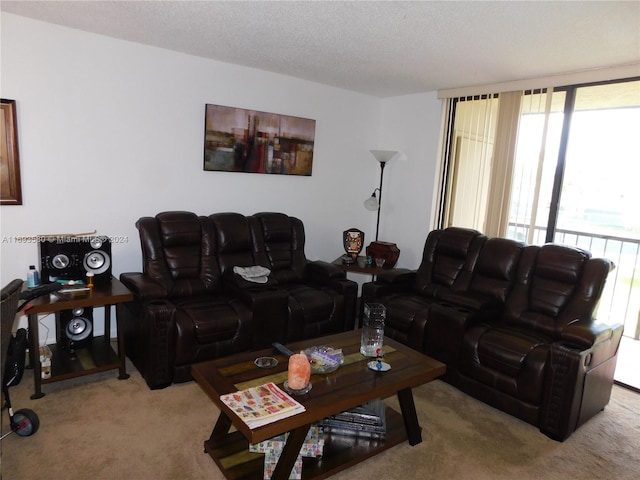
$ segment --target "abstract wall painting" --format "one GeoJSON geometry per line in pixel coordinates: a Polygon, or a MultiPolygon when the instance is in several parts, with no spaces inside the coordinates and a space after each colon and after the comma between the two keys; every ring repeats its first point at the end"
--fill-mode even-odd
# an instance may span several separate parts
{"type": "Polygon", "coordinates": [[[315,120],[278,114],[217,105],[207,104],[205,112],[204,171],[217,171],[312,176],[315,133],[315,120]]]}

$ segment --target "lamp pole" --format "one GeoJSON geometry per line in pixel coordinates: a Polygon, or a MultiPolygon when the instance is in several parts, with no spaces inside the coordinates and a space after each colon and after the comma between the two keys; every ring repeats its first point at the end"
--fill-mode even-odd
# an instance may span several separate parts
{"type": "Polygon", "coordinates": [[[379,240],[378,239],[379,227],[380,217],[380,213],[382,202],[382,189],[384,169],[386,164],[386,162],[380,162],[380,166],[381,170],[380,175],[379,196],[378,201],[378,206],[377,217],[376,230],[375,241],[379,240]]]}
{"type": "Polygon", "coordinates": [[[377,241],[379,233],[380,213],[382,201],[382,191],[384,170],[386,163],[395,157],[400,152],[388,150],[370,150],[371,153],[380,164],[381,171],[380,172],[380,184],[378,190],[379,197],[375,203],[373,202],[375,199],[375,189],[369,200],[365,201],[365,206],[368,210],[373,211],[375,207],[374,207],[377,202],[377,211],[376,232],[375,241],[377,241]]]}

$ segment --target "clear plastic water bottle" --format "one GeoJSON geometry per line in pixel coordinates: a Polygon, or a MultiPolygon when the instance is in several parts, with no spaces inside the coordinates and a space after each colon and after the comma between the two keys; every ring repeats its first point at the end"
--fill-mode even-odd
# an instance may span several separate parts
{"type": "Polygon", "coordinates": [[[31,288],[39,286],[40,282],[39,277],[39,273],[37,269],[36,269],[34,265],[30,265],[28,272],[27,279],[27,288],[31,288]]]}
{"type": "Polygon", "coordinates": [[[374,357],[382,353],[384,334],[384,328],[386,316],[386,309],[383,304],[375,303],[370,304],[365,304],[364,309],[364,314],[361,339],[361,344],[360,353],[365,356],[374,357]]]}

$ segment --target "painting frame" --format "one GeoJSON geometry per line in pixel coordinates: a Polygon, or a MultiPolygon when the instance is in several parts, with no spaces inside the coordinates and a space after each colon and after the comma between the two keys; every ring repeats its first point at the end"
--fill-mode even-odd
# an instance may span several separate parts
{"type": "Polygon", "coordinates": [[[205,104],[204,152],[203,167],[204,171],[218,171],[285,175],[312,176],[316,121],[306,118],[214,104],[205,104]]]}
{"type": "Polygon", "coordinates": [[[0,205],[22,205],[22,195],[18,141],[17,126],[16,101],[9,99],[0,99],[2,114],[0,118],[1,129],[0,150],[0,205]]]}

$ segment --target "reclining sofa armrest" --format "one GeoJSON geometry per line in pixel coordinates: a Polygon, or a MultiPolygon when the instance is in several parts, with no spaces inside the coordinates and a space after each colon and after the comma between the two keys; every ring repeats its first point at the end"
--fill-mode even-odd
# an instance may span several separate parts
{"type": "Polygon", "coordinates": [[[149,300],[166,298],[168,296],[168,292],[165,287],[148,276],[139,272],[127,272],[120,275],[120,280],[127,288],[133,292],[136,298],[144,301],[149,300]]]}
{"type": "Polygon", "coordinates": [[[151,389],[159,389],[171,385],[174,373],[173,369],[175,349],[175,306],[168,300],[158,299],[149,301],[135,301],[124,304],[124,324],[126,348],[127,355],[132,361],[151,389]]]}
{"type": "Polygon", "coordinates": [[[495,310],[469,307],[470,306],[441,302],[434,302],[429,308],[428,320],[419,339],[423,342],[421,351],[447,364],[447,375],[452,376],[457,371],[460,358],[460,352],[465,334],[470,328],[483,322],[490,322],[495,321],[495,310]]]}
{"type": "Polygon", "coordinates": [[[229,296],[237,298],[251,310],[253,315],[252,321],[253,329],[251,349],[254,350],[268,348],[273,342],[286,343],[288,327],[287,322],[289,317],[288,306],[288,292],[278,286],[278,281],[270,277],[266,283],[262,284],[249,281],[244,279],[229,268],[223,275],[223,284],[225,293],[229,296]]]}
{"type": "Polygon", "coordinates": [[[592,322],[585,322],[577,320],[565,326],[561,333],[561,337],[564,342],[575,345],[581,348],[590,348],[608,340],[615,334],[616,329],[620,328],[623,325],[610,325],[592,322]]]}
{"type": "Polygon", "coordinates": [[[475,292],[465,291],[467,292],[459,292],[447,291],[442,294],[438,301],[440,303],[458,308],[464,309],[475,312],[477,318],[484,320],[499,317],[503,310],[504,304],[499,300],[491,296],[475,292]]]}
{"type": "Polygon", "coordinates": [[[309,279],[316,283],[327,284],[336,279],[342,279],[346,278],[346,274],[339,266],[320,260],[306,262],[306,274],[308,275],[309,279]]]}
{"type": "Polygon", "coordinates": [[[311,282],[317,284],[327,286],[348,297],[352,296],[354,300],[357,298],[358,288],[357,283],[346,278],[346,272],[334,264],[319,260],[307,262],[306,273],[311,282]]]}
{"type": "Polygon", "coordinates": [[[358,293],[358,284],[355,282],[346,278],[346,272],[336,265],[328,262],[318,260],[307,262],[306,269],[306,273],[310,281],[313,283],[326,286],[330,288],[344,296],[345,304],[345,316],[343,326],[343,331],[353,330],[355,325],[356,310],[358,293]]]}
{"type": "Polygon", "coordinates": [[[251,309],[253,315],[252,322],[252,350],[267,348],[274,342],[286,343],[287,334],[288,304],[288,295],[286,291],[266,285],[260,286],[253,285],[251,288],[243,288],[236,291],[236,296],[246,305],[251,309]]]}
{"type": "Polygon", "coordinates": [[[403,268],[396,268],[398,269],[385,270],[378,274],[376,279],[376,283],[392,286],[396,288],[402,288],[406,289],[411,288],[416,278],[416,272],[417,271],[403,268]]]}
{"type": "Polygon", "coordinates": [[[542,406],[540,414],[540,430],[551,438],[562,441],[586,421],[600,411],[608,404],[611,393],[618,351],[623,329],[622,323],[611,326],[594,326],[590,328],[585,323],[574,322],[570,344],[567,340],[552,343],[550,347],[548,368],[546,372],[542,406]],[[577,345],[576,340],[592,344],[587,347],[577,345]]]}
{"type": "Polygon", "coordinates": [[[382,297],[394,293],[410,292],[416,276],[416,271],[405,269],[395,269],[391,270],[386,270],[382,272],[377,276],[375,281],[364,283],[362,286],[362,304],[374,302],[379,302],[382,297]]]}

